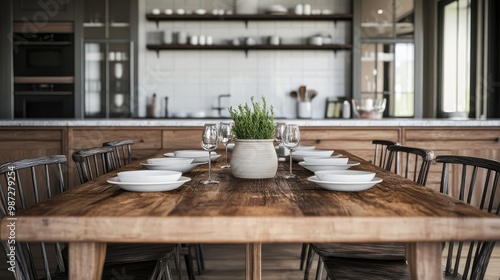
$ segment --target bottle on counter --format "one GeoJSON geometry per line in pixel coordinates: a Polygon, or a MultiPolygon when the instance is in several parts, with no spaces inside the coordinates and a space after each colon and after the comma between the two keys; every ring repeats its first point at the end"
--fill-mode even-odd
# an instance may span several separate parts
{"type": "Polygon", "coordinates": [[[342,117],[345,119],[349,119],[351,116],[351,112],[350,105],[349,101],[345,100],[344,100],[342,108],[342,117]]]}
{"type": "Polygon", "coordinates": [[[157,98],[156,93],[154,93],[151,99],[151,101],[149,105],[148,104],[147,117],[152,118],[156,118],[157,116],[157,109],[158,105],[157,102],[157,98]]]}

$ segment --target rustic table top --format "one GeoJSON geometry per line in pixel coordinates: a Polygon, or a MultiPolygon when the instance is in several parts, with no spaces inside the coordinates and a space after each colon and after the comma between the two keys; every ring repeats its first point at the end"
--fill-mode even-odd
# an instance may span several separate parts
{"type": "MultiPolygon", "coordinates": [[[[288,162],[280,163],[276,178],[256,180],[240,179],[232,177],[230,169],[221,169],[224,158],[218,158],[211,175],[221,184],[202,185],[200,181],[206,179],[208,165],[202,165],[185,175],[193,179],[174,191],[150,193],[127,192],[105,181],[117,174],[110,173],[66,192],[33,208],[17,213],[16,230],[16,239],[20,241],[61,241],[65,242],[84,241],[115,242],[223,242],[230,243],[271,242],[374,242],[396,241],[405,242],[459,240],[500,240],[500,218],[486,213],[433,190],[416,184],[412,181],[386,171],[345,151],[336,151],[362,163],[350,169],[373,171],[384,181],[367,190],[360,192],[341,192],[325,190],[306,179],[314,174],[294,163],[294,171],[299,177],[295,179],[283,179],[288,172],[288,162]]],[[[0,231],[3,240],[8,236],[7,219],[3,219],[0,231]]],[[[123,169],[129,170],[143,168],[137,160],[123,169]]]]}

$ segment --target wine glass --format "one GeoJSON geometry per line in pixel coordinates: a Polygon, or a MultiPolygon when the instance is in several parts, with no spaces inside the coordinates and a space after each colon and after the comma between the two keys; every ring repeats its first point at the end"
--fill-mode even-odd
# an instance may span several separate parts
{"type": "Polygon", "coordinates": [[[283,135],[286,123],[282,122],[278,122],[276,123],[275,132],[275,139],[278,143],[278,154],[279,156],[278,161],[284,161],[286,155],[283,150],[284,150],[282,142],[283,135]]]}
{"type": "Polygon", "coordinates": [[[206,184],[216,184],[220,181],[212,180],[211,175],[211,151],[215,150],[217,148],[218,144],[218,134],[217,125],[215,124],[205,124],[204,127],[202,135],[201,144],[202,148],[207,151],[208,151],[209,155],[208,161],[209,167],[209,175],[207,180],[201,181],[201,183],[206,184]]]}
{"type": "Polygon", "coordinates": [[[233,139],[232,124],[227,122],[221,122],[219,128],[219,135],[218,133],[219,141],[224,145],[225,149],[225,165],[222,165],[221,168],[230,168],[230,163],[229,165],[228,161],[227,144],[233,139]]]}
{"type": "Polygon", "coordinates": [[[300,142],[300,133],[299,126],[296,124],[286,124],[285,127],[284,132],[282,137],[283,145],[290,150],[290,174],[285,176],[286,179],[293,178],[297,176],[292,173],[292,153],[294,148],[298,147],[298,146],[300,142]]]}

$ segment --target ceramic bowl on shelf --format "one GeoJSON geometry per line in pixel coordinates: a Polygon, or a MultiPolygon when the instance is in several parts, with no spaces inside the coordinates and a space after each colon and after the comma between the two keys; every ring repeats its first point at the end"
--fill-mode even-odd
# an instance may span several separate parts
{"type": "Polygon", "coordinates": [[[122,182],[146,183],[159,182],[168,182],[177,181],[181,177],[182,173],[177,171],[165,170],[136,170],[132,171],[128,171],[118,172],[117,176],[121,183],[122,182]]]}
{"type": "Polygon", "coordinates": [[[370,181],[375,177],[375,173],[373,172],[354,170],[323,170],[314,172],[316,177],[318,177],[320,181],[341,182],[366,182],[370,181]]]}

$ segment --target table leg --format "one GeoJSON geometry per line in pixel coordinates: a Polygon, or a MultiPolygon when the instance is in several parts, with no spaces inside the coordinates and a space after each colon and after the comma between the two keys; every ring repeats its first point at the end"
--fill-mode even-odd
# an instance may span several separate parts
{"type": "Polygon", "coordinates": [[[261,254],[262,244],[260,243],[247,243],[246,246],[246,280],[261,280],[261,254]]]}
{"type": "Polygon", "coordinates": [[[69,279],[74,280],[100,280],[102,275],[106,252],[106,243],[84,242],[76,243],[69,243],[69,279]]]}
{"type": "Polygon", "coordinates": [[[406,255],[410,271],[410,275],[412,280],[432,279],[442,279],[442,267],[441,263],[442,247],[442,243],[438,242],[420,242],[416,243],[408,243],[406,246],[406,255]]]}

